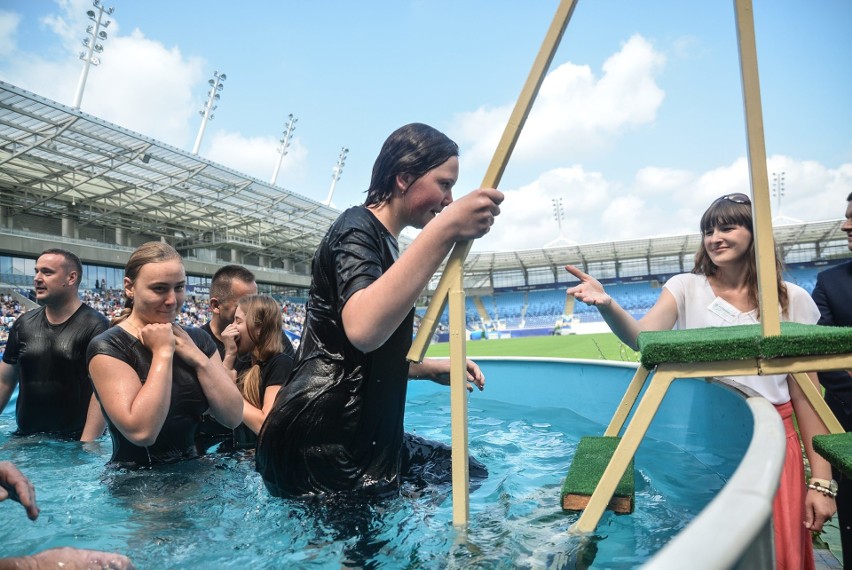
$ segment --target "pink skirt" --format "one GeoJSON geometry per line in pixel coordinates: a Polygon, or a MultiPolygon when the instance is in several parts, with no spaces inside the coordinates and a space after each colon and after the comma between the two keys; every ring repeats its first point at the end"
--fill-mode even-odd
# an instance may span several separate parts
{"type": "Polygon", "coordinates": [[[793,407],[791,402],[775,406],[783,420],[786,436],[786,456],[778,490],[774,499],[773,508],[774,537],[776,557],[776,568],[780,570],[811,570],[815,569],[811,531],[804,526],[806,488],[801,447],[793,422],[793,407]]]}

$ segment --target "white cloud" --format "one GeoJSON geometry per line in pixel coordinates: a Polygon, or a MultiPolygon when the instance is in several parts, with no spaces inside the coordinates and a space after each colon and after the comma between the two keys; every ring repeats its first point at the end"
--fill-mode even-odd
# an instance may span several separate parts
{"type": "MultiPolygon", "coordinates": [[[[565,63],[552,70],[543,83],[513,155],[513,160],[554,161],[569,156],[581,156],[610,144],[614,136],[626,129],[653,122],[665,95],[654,80],[665,64],[665,57],[654,49],[649,41],[635,34],[603,64],[603,76],[596,78],[588,66],[565,63]]],[[[452,134],[465,149],[464,156],[475,163],[487,163],[494,152],[514,104],[512,103],[496,108],[482,108],[458,116],[452,134]]]]}
{"type": "MultiPolygon", "coordinates": [[[[555,219],[553,199],[561,197],[563,209],[562,234],[566,239],[580,243],[590,243],[696,233],[701,215],[717,197],[734,192],[750,193],[748,166],[744,157],[729,164],[701,173],[693,173],[661,167],[647,167],[638,171],[631,186],[625,187],[604,177],[601,173],[587,171],[580,165],[548,171],[529,184],[515,189],[504,190],[506,197],[493,231],[475,243],[476,251],[508,251],[540,248],[560,237],[555,219]]],[[[784,172],[785,184],[780,213],[786,217],[806,221],[841,219],[846,207],[846,198],[852,190],[852,162],[833,169],[812,161],[798,161],[789,157],[777,155],[768,159],[768,172],[784,172]]],[[[778,216],[777,199],[770,197],[774,216],[778,216]]]]}
{"type": "MultiPolygon", "coordinates": [[[[266,182],[270,180],[278,160],[280,143],[273,137],[261,137],[247,138],[238,133],[217,131],[209,134],[209,144],[205,144],[203,154],[205,158],[266,182]]],[[[288,152],[282,161],[277,180],[277,185],[292,189],[304,179],[307,151],[298,138],[292,138],[288,152]]]]}
{"type": "Polygon", "coordinates": [[[97,109],[97,116],[173,145],[190,150],[200,122],[198,113],[203,103],[199,98],[199,85],[202,81],[206,65],[200,58],[185,57],[177,47],[168,49],[160,43],[147,38],[137,29],[128,36],[109,38],[109,50],[105,48],[101,65],[91,70],[80,110],[97,109]]]}
{"type": "MultiPolygon", "coordinates": [[[[180,148],[190,149],[198,126],[196,121],[202,102],[197,99],[206,64],[199,58],[185,57],[178,48],[168,48],[161,43],[147,38],[138,28],[128,35],[122,35],[116,20],[105,29],[108,38],[100,42],[104,47],[99,66],[90,66],[81,105],[81,111],[94,110],[98,117],[180,148]]],[[[35,54],[16,51],[14,47],[15,14],[0,15],[0,57],[4,57],[4,80],[46,97],[68,105],[73,105],[83,66],[78,54],[84,49],[81,43],[86,34],[82,31],[91,23],[85,14],[92,6],[87,0],[65,0],[59,2],[60,12],[44,18],[41,24],[58,37],[64,47],[61,58],[47,59],[35,54]]]]}
{"type": "Polygon", "coordinates": [[[0,57],[7,57],[13,54],[16,48],[18,27],[22,18],[18,14],[11,12],[0,10],[0,57]]]}

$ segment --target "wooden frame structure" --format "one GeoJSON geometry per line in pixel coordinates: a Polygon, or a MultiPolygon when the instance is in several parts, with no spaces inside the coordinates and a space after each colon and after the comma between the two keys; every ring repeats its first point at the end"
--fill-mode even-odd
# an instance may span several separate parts
{"type": "MultiPolygon", "coordinates": [[[[473,242],[458,242],[453,249],[408,355],[408,361],[421,362],[437,326],[438,320],[449,302],[450,328],[452,469],[453,523],[457,526],[467,525],[469,515],[469,489],[466,376],[465,294],[463,284],[463,265],[473,242]]],[[[484,177],[482,187],[497,187],[538,92],[575,7],[577,0],[561,0],[535,61],[484,177]]]]}
{"type": "MultiPolygon", "coordinates": [[[[705,362],[661,362],[655,364],[653,377],[597,486],[580,518],[571,528],[571,533],[589,533],[594,531],[624,471],[637,449],[671,383],[678,378],[783,374],[791,374],[830,433],[844,433],[843,429],[806,373],[810,371],[852,369],[852,354],[826,354],[815,349],[813,354],[790,357],[776,356],[762,356],[759,348],[757,353],[746,359],[705,362]]],[[[782,336],[776,282],[775,254],[771,223],[768,184],[752,5],[751,0],[734,0],[745,112],[754,227],[755,252],[757,257],[761,339],[782,336]]],[[[651,371],[643,365],[639,368],[604,435],[615,436],[620,432],[651,371]]]]}

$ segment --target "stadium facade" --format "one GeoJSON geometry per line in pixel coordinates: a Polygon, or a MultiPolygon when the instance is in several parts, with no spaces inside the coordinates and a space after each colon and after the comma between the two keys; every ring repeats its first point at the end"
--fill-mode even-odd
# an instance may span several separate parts
{"type": "MultiPolygon", "coordinates": [[[[89,279],[108,273],[110,287],[120,284],[120,272],[133,248],[149,240],[164,240],[183,254],[191,283],[201,288],[218,267],[231,262],[246,265],[256,273],[262,290],[303,298],[310,283],[310,261],[321,238],[339,211],[279,186],[275,186],[9,84],[0,81],[0,281],[17,286],[30,285],[34,258],[47,247],[66,246],[97,271],[89,279]]],[[[654,280],[690,269],[701,236],[696,234],[508,252],[472,252],[465,266],[465,287],[472,295],[492,295],[500,291],[560,288],[569,280],[563,265],[571,263],[604,280],[654,280]]],[[[826,265],[849,255],[845,236],[839,230],[839,220],[776,226],[774,236],[786,264],[826,265]]],[[[437,283],[437,275],[427,290],[425,299],[437,283]]]]}

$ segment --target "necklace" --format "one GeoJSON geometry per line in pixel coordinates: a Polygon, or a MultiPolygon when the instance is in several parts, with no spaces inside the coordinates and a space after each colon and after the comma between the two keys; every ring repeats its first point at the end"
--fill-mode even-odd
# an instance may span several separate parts
{"type": "Polygon", "coordinates": [[[140,329],[131,323],[129,319],[124,321],[125,324],[133,329],[134,329],[135,333],[134,335],[137,339],[141,341],[141,333],[140,329]]]}

